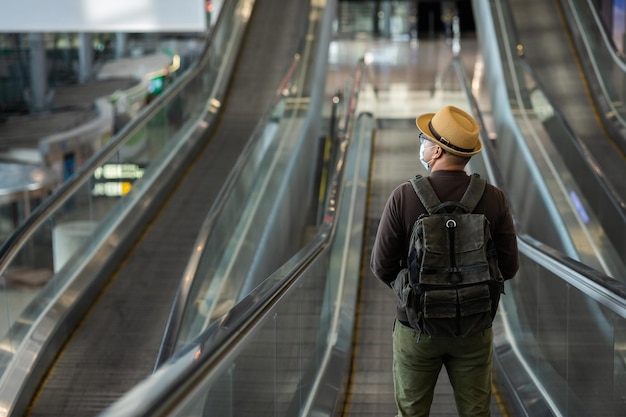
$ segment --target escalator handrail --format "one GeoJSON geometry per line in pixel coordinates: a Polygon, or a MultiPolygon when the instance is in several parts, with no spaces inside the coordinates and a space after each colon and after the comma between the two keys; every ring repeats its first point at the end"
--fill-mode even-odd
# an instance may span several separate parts
{"type": "MultiPolygon", "coordinates": [[[[31,213],[12,233],[0,246],[0,276],[4,273],[11,262],[40,226],[45,222],[88,181],[90,180],[97,168],[114,156],[148,121],[156,115],[198,75],[209,56],[208,52],[214,39],[213,34],[217,32],[215,30],[208,33],[198,62],[188,70],[150,104],[142,109],[135,118],[127,124],[101,148],[93,155],[70,177],[49,196],[38,205],[31,213]]],[[[216,28],[225,17],[220,14],[216,23],[216,28]]]]}
{"type": "Polygon", "coordinates": [[[527,257],[578,289],[586,295],[603,304],[622,318],[626,318],[626,284],[619,281],[564,255],[560,252],[527,235],[518,235],[518,244],[521,252],[527,257]]]}
{"type": "MultiPolygon", "coordinates": [[[[609,38],[607,34],[606,30],[604,30],[604,25],[600,17],[597,12],[596,8],[593,4],[591,0],[586,0],[588,6],[596,24],[599,29],[601,36],[607,50],[613,52],[610,54],[614,63],[619,67],[621,71],[626,73],[626,62],[624,62],[624,54],[618,54],[613,44],[609,38]]],[[[568,0],[568,2],[572,11],[576,11],[576,7],[572,4],[571,0],[568,0]]]]}
{"type": "Polygon", "coordinates": [[[167,148],[170,152],[154,164],[154,175],[143,177],[145,187],[137,187],[137,192],[128,194],[128,204],[117,205],[112,223],[107,224],[106,236],[93,236],[89,245],[84,245],[84,256],[68,268],[64,268],[52,283],[61,285],[46,285],[11,325],[0,352],[0,408],[8,415],[21,415],[27,409],[33,393],[69,335],[68,331],[79,323],[95,296],[103,287],[114,262],[120,262],[116,248],[128,246],[129,236],[137,236],[135,225],[145,225],[145,217],[155,207],[153,203],[163,197],[172,183],[171,179],[182,173],[183,163],[205,138],[219,112],[206,107],[215,100],[222,101],[229,82],[229,75],[239,52],[240,40],[249,19],[238,7],[245,4],[248,12],[255,0],[226,0],[213,31],[208,35],[199,59],[149,106],[143,109],[136,118],[96,154],[92,155],[73,177],[39,206],[8,242],[4,242],[0,268],[0,276],[6,272],[12,261],[39,231],[38,227],[54,219],[54,211],[60,208],[80,186],[90,179],[94,166],[112,155],[133,137],[139,129],[180,94],[185,92],[194,78],[203,77],[207,68],[217,75],[216,79],[206,84],[201,93],[207,93],[193,110],[200,110],[190,118],[183,128],[193,124],[194,129],[181,130],[182,136],[167,148]],[[216,46],[225,45],[220,51],[219,59],[213,61],[216,46]]]}
{"type": "MultiPolygon", "coordinates": [[[[570,125],[566,120],[561,111],[555,104],[552,99],[545,94],[545,89],[541,80],[537,77],[533,68],[529,65],[527,61],[523,60],[520,65],[532,78],[534,83],[536,83],[540,91],[544,92],[545,98],[553,109],[555,116],[561,121],[563,128],[572,139],[572,143],[580,153],[589,163],[594,168],[590,170],[599,185],[604,191],[602,195],[606,196],[607,205],[614,208],[617,216],[626,224],[626,201],[617,191],[608,179],[603,168],[597,160],[589,151],[587,147],[578,137],[570,125]]],[[[614,109],[614,115],[618,111],[614,109]]]]}
{"type": "Polygon", "coordinates": [[[219,372],[221,365],[230,355],[234,355],[238,351],[237,346],[262,320],[265,315],[297,281],[300,275],[329,244],[331,229],[330,223],[325,223],[320,229],[320,233],[289,261],[273,274],[278,282],[270,276],[268,283],[274,283],[275,287],[269,290],[259,287],[239,302],[219,321],[214,322],[193,341],[158,368],[154,373],[101,413],[98,417],[151,417],[164,416],[193,391],[199,379],[207,379],[219,372]]]}
{"type": "MultiPolygon", "coordinates": [[[[522,59],[514,60],[514,56],[519,55],[521,44],[515,40],[509,40],[510,33],[515,33],[515,28],[510,10],[506,9],[506,2],[495,2],[492,7],[498,11],[493,13],[489,10],[492,6],[487,3],[476,1],[481,8],[477,13],[487,13],[492,21],[482,26],[486,31],[484,38],[489,55],[494,51],[502,51],[506,58],[496,57],[505,61],[505,65],[513,82],[518,84],[515,86],[519,102],[523,101],[519,85],[524,83],[528,75],[542,92],[541,84],[526,61],[522,59]],[[502,32],[495,36],[496,30],[490,23],[497,24],[502,32]],[[528,73],[520,75],[516,70],[518,66],[528,73]],[[506,46],[501,47],[496,43],[496,39],[502,40],[506,46]]],[[[616,219],[614,223],[605,220],[602,224],[608,237],[615,245],[619,245],[621,238],[619,231],[626,225],[624,200],[615,193],[613,185],[609,184],[602,169],[592,158],[591,163],[587,170],[590,176],[596,184],[594,191],[601,190],[600,196],[601,200],[593,201],[607,208],[603,214],[604,218],[616,219]],[[619,228],[615,227],[616,223],[619,228]]],[[[555,115],[561,122],[570,138],[571,143],[578,151],[581,159],[588,161],[589,152],[576,136],[572,134],[571,127],[566,124],[560,111],[544,92],[544,96],[551,106],[555,115]]],[[[509,107],[508,94],[498,92],[506,92],[508,88],[504,85],[499,88],[491,86],[489,91],[497,91],[492,98],[495,107],[502,109],[509,107]]],[[[576,257],[576,251],[569,236],[562,235],[561,239],[568,248],[565,253],[570,257],[576,257]]],[[[512,119],[505,116],[502,122],[515,135],[521,135],[518,127],[512,119]]],[[[499,73],[495,70],[496,74],[493,78],[492,83],[503,83],[504,73],[499,73]]],[[[508,116],[512,118],[513,114],[509,112],[508,116]]],[[[552,206],[549,214],[552,216],[552,206]]],[[[536,171],[532,170],[533,176],[536,171]]],[[[550,198],[548,193],[544,194],[550,198]]]]}
{"type": "MultiPolygon", "coordinates": [[[[185,309],[189,301],[189,291],[196,277],[199,264],[206,243],[225,202],[242,170],[248,154],[254,145],[254,141],[250,141],[238,161],[237,166],[231,173],[225,185],[216,199],[216,204],[211,210],[196,240],[194,247],[199,248],[190,258],[182,278],[159,351],[155,365],[155,370],[168,359],[173,353],[180,330],[181,323],[185,309]]],[[[361,59],[354,77],[343,129],[330,129],[339,137],[334,140],[344,140],[347,130],[352,126],[352,122],[356,109],[356,101],[362,87],[365,61],[361,59]]],[[[296,55],[281,83],[274,101],[266,111],[266,115],[258,125],[262,127],[280,98],[283,88],[288,85],[299,64],[300,55],[296,55]]],[[[337,186],[331,187],[324,211],[330,221],[335,212],[332,206],[336,201],[335,195],[337,186]]]]}

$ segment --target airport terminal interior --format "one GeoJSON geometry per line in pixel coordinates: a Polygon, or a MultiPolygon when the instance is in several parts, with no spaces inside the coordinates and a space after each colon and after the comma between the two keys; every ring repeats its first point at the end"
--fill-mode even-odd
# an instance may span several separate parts
{"type": "MultiPolygon", "coordinates": [[[[619,0],[205,0],[200,6],[203,30],[0,32],[0,417],[117,416],[307,416],[358,417],[396,415],[392,370],[392,339],[397,296],[370,272],[370,253],[386,200],[394,189],[416,175],[428,175],[420,163],[416,117],[452,105],[467,111],[478,122],[483,149],[465,168],[505,191],[514,218],[521,265],[517,275],[506,283],[495,320],[491,412],[492,416],[626,416],[626,113],[625,4],[619,0]]],[[[438,378],[430,416],[457,416],[453,390],[444,367],[438,378]]]]}

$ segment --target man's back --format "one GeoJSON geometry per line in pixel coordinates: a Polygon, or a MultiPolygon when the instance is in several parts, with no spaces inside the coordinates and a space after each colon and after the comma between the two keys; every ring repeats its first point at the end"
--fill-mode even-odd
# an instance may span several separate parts
{"type": "MultiPolygon", "coordinates": [[[[395,278],[405,260],[413,225],[419,216],[427,212],[417,197],[410,183],[407,181],[396,188],[389,197],[387,204],[390,210],[385,209],[378,227],[378,233],[381,237],[396,235],[405,237],[402,241],[391,239],[377,239],[374,244],[370,265],[375,275],[384,282],[389,285],[395,278]]],[[[505,280],[512,278],[518,269],[517,245],[510,245],[516,238],[514,224],[510,216],[508,203],[503,192],[495,187],[487,184],[483,197],[476,206],[474,212],[484,214],[490,223],[492,237],[498,253],[500,269],[505,280]]],[[[456,170],[443,170],[431,173],[428,178],[436,194],[440,201],[460,201],[469,184],[470,178],[464,171],[456,170]]]]}
{"type": "MultiPolygon", "coordinates": [[[[453,388],[458,414],[462,417],[490,416],[492,358],[493,354],[493,332],[491,327],[458,336],[423,335],[419,326],[410,325],[401,296],[396,306],[396,318],[393,329],[393,361],[394,391],[399,417],[429,416],[433,395],[433,390],[442,367],[445,366],[453,388]]],[[[416,120],[420,143],[419,153],[421,164],[431,173],[428,179],[440,201],[460,201],[471,179],[465,172],[467,161],[482,150],[478,125],[469,114],[453,106],[445,106],[436,113],[421,114],[416,120]]],[[[407,255],[414,223],[426,210],[410,183],[406,182],[397,187],[388,199],[380,221],[370,260],[370,266],[376,277],[391,288],[394,280],[406,277],[407,255]]],[[[512,217],[505,195],[501,190],[487,184],[484,193],[473,212],[485,215],[496,251],[499,268],[504,279],[513,278],[518,268],[517,240],[512,217]]],[[[415,291],[415,296],[424,299],[426,292],[415,291]]],[[[455,287],[450,298],[461,296],[455,287]]]]}

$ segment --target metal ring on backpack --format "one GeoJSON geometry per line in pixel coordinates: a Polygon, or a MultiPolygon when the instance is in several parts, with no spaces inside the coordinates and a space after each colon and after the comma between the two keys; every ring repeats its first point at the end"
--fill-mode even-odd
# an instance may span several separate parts
{"type": "Polygon", "coordinates": [[[455,220],[453,219],[448,219],[445,224],[447,228],[455,228],[457,225],[455,220]]]}

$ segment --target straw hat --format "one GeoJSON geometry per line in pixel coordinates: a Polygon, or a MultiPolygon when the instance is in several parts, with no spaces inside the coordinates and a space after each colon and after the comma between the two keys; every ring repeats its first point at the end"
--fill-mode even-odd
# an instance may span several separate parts
{"type": "Polygon", "coordinates": [[[482,144],[479,138],[479,129],[477,124],[471,116],[459,108],[452,106],[445,106],[436,113],[429,113],[421,115],[416,119],[416,124],[420,131],[435,143],[447,151],[455,155],[470,157],[480,152],[482,148],[482,144]]]}

